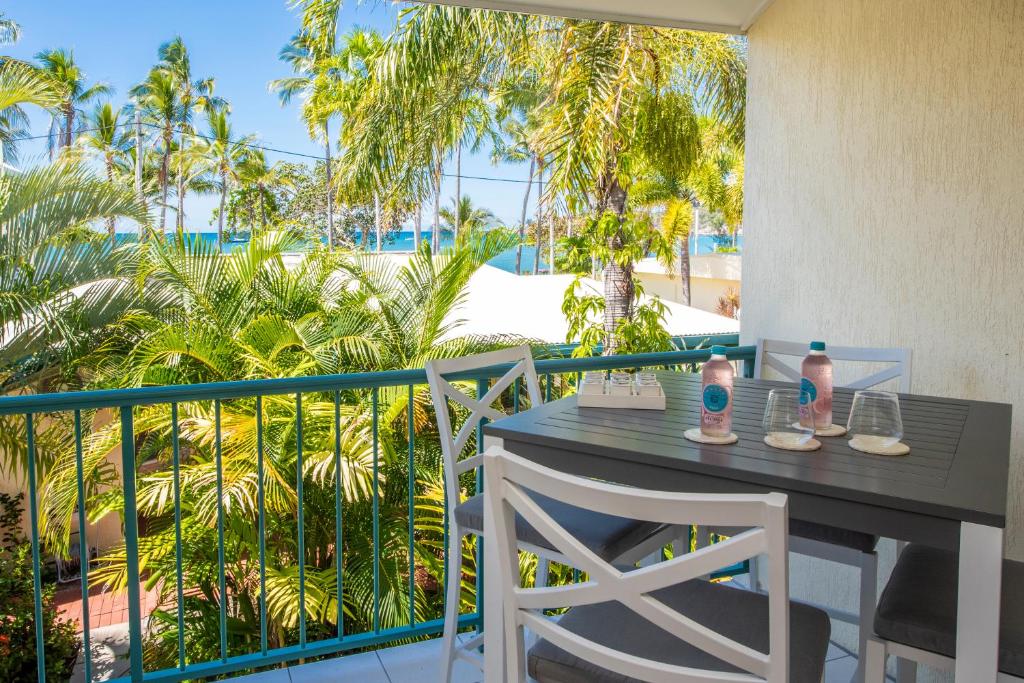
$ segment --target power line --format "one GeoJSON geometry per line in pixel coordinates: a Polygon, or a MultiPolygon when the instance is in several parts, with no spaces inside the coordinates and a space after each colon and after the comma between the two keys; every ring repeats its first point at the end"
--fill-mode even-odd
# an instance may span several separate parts
{"type": "MultiPolygon", "coordinates": [[[[233,140],[228,139],[228,143],[246,148],[310,159],[318,161],[325,161],[324,157],[294,151],[271,147],[239,139],[233,140]]],[[[520,184],[531,184],[533,180],[467,175],[463,174],[441,173],[441,177],[484,181],[520,184]]],[[[194,132],[188,132],[187,135],[214,143],[217,138],[194,132]]],[[[21,137],[17,141],[28,141],[51,138],[51,134],[21,137]]],[[[160,131],[164,130],[162,126],[147,122],[142,122],[143,126],[160,131]]],[[[76,134],[86,133],[101,130],[97,127],[78,130],[76,134]]],[[[133,121],[116,124],[115,127],[134,127],[135,123],[133,121]]],[[[179,129],[175,129],[179,133],[183,132],[179,129]]]]}

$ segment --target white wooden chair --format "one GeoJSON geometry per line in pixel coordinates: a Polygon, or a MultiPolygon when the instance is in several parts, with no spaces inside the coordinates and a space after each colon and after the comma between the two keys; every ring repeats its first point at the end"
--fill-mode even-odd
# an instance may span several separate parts
{"type": "MultiPolygon", "coordinates": [[[[481,494],[462,501],[458,477],[481,466],[484,458],[478,453],[465,454],[467,443],[482,419],[496,420],[506,416],[494,407],[494,403],[521,377],[532,406],[542,405],[542,393],[529,346],[524,346],[452,359],[432,360],[425,365],[440,435],[448,509],[449,539],[445,621],[443,645],[442,683],[449,680],[454,662],[460,658],[482,668],[482,660],[476,652],[483,640],[480,634],[460,645],[457,638],[463,539],[470,534],[481,536],[483,532],[484,499],[481,494]],[[469,396],[452,385],[445,377],[451,374],[510,363],[513,367],[494,382],[483,397],[469,396]],[[448,407],[450,401],[469,409],[469,415],[458,430],[454,432],[448,407]]],[[[585,539],[589,548],[604,559],[633,563],[671,541],[672,531],[659,525],[601,513],[585,513],[556,499],[538,497],[539,504],[562,523],[585,539]]],[[[516,529],[520,549],[538,555],[537,585],[546,585],[549,562],[572,565],[542,536],[520,518],[516,529]]]]}
{"type": "MultiPolygon", "coordinates": [[[[879,602],[874,622],[875,634],[867,641],[865,679],[869,683],[885,683],[886,656],[899,656],[898,683],[915,683],[917,663],[945,671],[953,671],[955,667],[955,652],[959,562],[957,553],[911,543],[901,554],[879,602]]],[[[1002,574],[1001,626],[999,637],[999,683],[1024,682],[1024,563],[1004,559],[1002,574]]]]}
{"type": "MultiPolygon", "coordinates": [[[[878,564],[875,549],[878,539],[874,536],[846,531],[820,524],[801,522],[790,524],[790,550],[796,553],[854,567],[860,570],[859,608],[857,613],[822,605],[832,618],[856,625],[859,630],[859,654],[864,654],[876,605],[878,564]]],[[[905,394],[911,390],[911,350],[901,348],[866,348],[829,345],[825,352],[832,361],[864,363],[890,363],[888,367],[842,385],[851,389],[867,389],[892,380],[898,382],[898,391],[905,394]]],[[[807,344],[769,339],[758,339],[754,376],[764,380],[767,367],[791,381],[800,382],[799,362],[807,353],[807,344]]],[[[758,586],[760,581],[757,562],[751,562],[751,585],[758,586]]],[[[863,680],[863,656],[860,657],[854,680],[863,680]]]]}
{"type": "Polygon", "coordinates": [[[540,683],[587,680],[596,683],[631,680],[671,683],[722,682],[821,683],[831,624],[823,611],[789,602],[787,560],[787,497],[782,494],[697,494],[651,491],[606,483],[554,471],[493,446],[485,451],[485,495],[498,535],[487,549],[498,553],[503,610],[507,681],[525,683],[524,627],[543,638],[529,651],[529,675],[540,683]],[[723,542],[651,566],[623,571],[599,557],[535,502],[534,493],[558,497],[572,506],[623,516],[628,515],[668,525],[700,524],[745,527],[745,531],[723,542]],[[521,585],[518,569],[515,515],[523,516],[586,574],[587,581],[562,587],[526,588],[521,585]],[[716,569],[762,555],[770,566],[768,596],[698,579],[716,569]],[[544,616],[544,609],[571,607],[558,621],[544,616]]]}
{"type": "MultiPolygon", "coordinates": [[[[829,345],[826,350],[827,355],[832,361],[874,363],[891,363],[888,367],[853,381],[842,384],[847,389],[865,389],[877,386],[889,380],[896,380],[898,384],[897,390],[902,393],[909,393],[911,386],[912,354],[910,349],[898,348],[872,348],[829,345]]],[[[770,368],[791,381],[800,382],[801,377],[799,363],[807,354],[809,347],[804,343],[761,338],[757,342],[754,376],[760,379],[765,378],[765,368],[770,368]],[[783,358],[792,359],[788,364],[783,358]]]]}

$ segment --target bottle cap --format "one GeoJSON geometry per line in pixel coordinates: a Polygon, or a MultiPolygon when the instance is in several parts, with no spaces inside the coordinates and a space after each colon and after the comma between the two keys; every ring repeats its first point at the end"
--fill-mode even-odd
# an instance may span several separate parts
{"type": "Polygon", "coordinates": [[[726,355],[726,346],[715,345],[711,347],[711,355],[726,355]]]}
{"type": "Polygon", "coordinates": [[[825,351],[826,346],[825,342],[821,341],[811,341],[810,344],[810,350],[815,351],[825,351]]]}

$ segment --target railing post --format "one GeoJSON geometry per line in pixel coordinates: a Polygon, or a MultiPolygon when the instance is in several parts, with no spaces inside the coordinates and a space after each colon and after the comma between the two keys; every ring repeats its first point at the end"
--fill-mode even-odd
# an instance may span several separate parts
{"type": "Polygon", "coordinates": [[[126,556],[126,572],[129,619],[129,661],[130,677],[133,683],[141,683],[143,676],[143,663],[140,590],[139,547],[136,490],[136,460],[132,406],[122,406],[120,410],[123,493],[125,507],[124,518],[124,529],[126,556]]]}
{"type": "MultiPolygon", "coordinates": [[[[475,601],[476,599],[475,609],[477,620],[476,633],[481,633],[483,628],[484,584],[484,536],[476,536],[476,556],[475,560],[476,570],[475,601]]],[[[486,418],[481,417],[478,423],[476,437],[478,454],[483,452],[483,428],[486,418]]],[[[475,493],[479,496],[483,491],[483,476],[482,467],[477,467],[475,475],[475,493]]],[[[485,396],[488,390],[488,381],[484,379],[477,379],[477,401],[485,396]]]]}
{"type": "Polygon", "coordinates": [[[45,646],[42,599],[40,545],[38,511],[38,500],[34,425],[33,416],[30,412],[26,416],[27,460],[31,537],[31,549],[33,568],[34,619],[36,642],[37,676],[39,683],[45,683],[46,678],[45,667],[45,646]]]}

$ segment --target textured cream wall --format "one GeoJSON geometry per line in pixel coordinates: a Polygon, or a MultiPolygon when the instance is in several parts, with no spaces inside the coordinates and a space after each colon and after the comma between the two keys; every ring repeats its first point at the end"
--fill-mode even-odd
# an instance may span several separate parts
{"type": "Polygon", "coordinates": [[[1024,2],[1018,0],[776,0],[749,32],[749,71],[742,335],[748,341],[760,336],[798,339],[822,338],[841,344],[908,346],[914,350],[914,391],[1014,403],[1014,419],[1007,555],[1024,560],[1024,170],[1024,2]]]}

